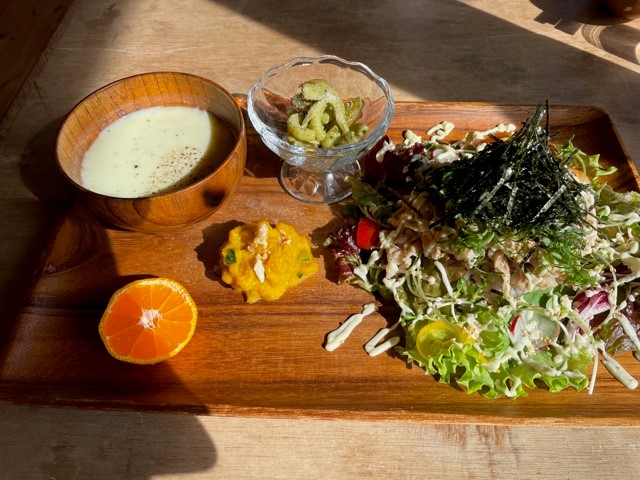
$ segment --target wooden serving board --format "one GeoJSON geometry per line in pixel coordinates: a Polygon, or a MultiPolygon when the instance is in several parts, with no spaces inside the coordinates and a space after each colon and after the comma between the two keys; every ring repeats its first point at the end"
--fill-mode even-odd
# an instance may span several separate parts
{"type": "MultiPolygon", "coordinates": [[[[392,353],[370,358],[362,347],[382,327],[395,322],[394,311],[383,309],[365,320],[342,347],[330,353],[323,348],[326,334],[373,299],[368,293],[336,282],[336,271],[322,244],[327,235],[337,224],[341,205],[308,205],[286,195],[278,183],[279,160],[264,147],[254,131],[249,127],[247,168],[240,188],[222,209],[205,221],[178,233],[154,236],[118,230],[100,224],[78,202],[70,208],[55,231],[29,293],[0,354],[0,398],[22,403],[93,408],[147,410],[212,414],[289,416],[508,424],[639,425],[640,391],[627,390],[600,367],[594,394],[570,391],[553,394],[539,388],[526,398],[489,400],[440,383],[392,353]],[[138,366],[119,362],[108,355],[99,338],[97,324],[112,292],[132,280],[150,276],[169,277],[181,282],[190,292],[199,307],[198,327],[192,340],[178,356],[155,366],[138,366]],[[221,283],[218,273],[219,249],[234,225],[260,219],[289,222],[312,239],[314,255],[321,267],[315,275],[277,301],[246,304],[241,295],[221,283]]],[[[575,134],[575,144],[589,153],[601,153],[604,162],[620,168],[609,180],[618,190],[638,189],[639,178],[606,112],[591,107],[559,106],[551,107],[551,131],[559,131],[562,139],[575,134]]],[[[507,105],[399,103],[388,135],[397,141],[405,128],[420,132],[445,119],[454,123],[458,132],[487,129],[502,121],[520,124],[536,107],[507,105]]],[[[640,379],[640,365],[629,354],[620,361],[640,379]]]]}

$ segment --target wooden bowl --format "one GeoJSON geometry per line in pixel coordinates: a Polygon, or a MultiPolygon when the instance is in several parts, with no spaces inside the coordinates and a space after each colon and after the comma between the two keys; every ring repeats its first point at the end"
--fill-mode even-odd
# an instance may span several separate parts
{"type": "Polygon", "coordinates": [[[631,19],[640,18],[640,0],[604,0],[604,3],[613,14],[624,18],[631,19]]]}
{"type": "Polygon", "coordinates": [[[59,167],[79,193],[83,201],[95,215],[108,223],[130,230],[148,233],[159,233],[173,231],[199,222],[217,210],[234,191],[242,178],[246,157],[246,139],[245,124],[241,108],[231,94],[218,84],[200,77],[184,73],[166,72],[157,72],[137,75],[119,80],[100,89],[86,97],[68,114],[61,127],[57,138],[56,153],[59,167]],[[82,187],[81,171],[84,154],[103,129],[120,118],[135,111],[156,106],[181,106],[196,107],[210,112],[226,122],[236,136],[236,142],[230,153],[218,168],[200,180],[168,193],[138,198],[120,198],[103,195],[82,187]]]}

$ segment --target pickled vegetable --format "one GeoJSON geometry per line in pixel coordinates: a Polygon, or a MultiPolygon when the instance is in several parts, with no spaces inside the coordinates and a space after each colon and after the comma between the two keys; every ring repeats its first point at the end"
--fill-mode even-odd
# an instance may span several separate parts
{"type": "Polygon", "coordinates": [[[314,79],[300,84],[301,92],[292,98],[293,109],[289,114],[287,124],[287,139],[292,145],[311,146],[321,148],[332,148],[359,141],[367,135],[369,128],[366,124],[358,122],[362,115],[364,107],[364,100],[360,97],[352,98],[345,102],[338,93],[325,79],[314,79]]]}

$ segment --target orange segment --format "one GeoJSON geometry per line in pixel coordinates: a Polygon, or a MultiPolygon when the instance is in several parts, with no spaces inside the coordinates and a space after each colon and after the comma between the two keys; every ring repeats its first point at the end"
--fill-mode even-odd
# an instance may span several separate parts
{"type": "Polygon", "coordinates": [[[185,288],[173,280],[165,278],[152,278],[131,282],[114,293],[101,319],[99,326],[99,333],[109,353],[118,360],[139,364],[154,364],[172,357],[182,350],[190,340],[194,333],[198,315],[195,303],[185,288]]]}

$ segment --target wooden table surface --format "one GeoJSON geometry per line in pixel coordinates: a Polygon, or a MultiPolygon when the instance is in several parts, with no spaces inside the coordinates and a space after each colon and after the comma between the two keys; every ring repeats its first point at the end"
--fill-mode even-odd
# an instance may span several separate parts
{"type": "MultiPolygon", "coordinates": [[[[0,125],[0,229],[3,247],[0,251],[0,334],[6,334],[55,222],[61,213],[60,182],[53,160],[54,137],[63,117],[81,98],[102,85],[131,74],[157,70],[177,70],[204,76],[243,96],[266,68],[297,56],[331,53],[366,63],[389,81],[396,100],[497,102],[595,105],[608,111],[636,165],[640,165],[640,20],[626,21],[609,15],[595,0],[457,0],[321,2],[227,0],[139,1],[75,0],[0,125]]],[[[4,479],[301,478],[635,478],[640,470],[640,429],[623,427],[590,428],[471,424],[446,425],[422,422],[263,418],[98,411],[29,406],[0,402],[0,478],[4,479]]]]}

